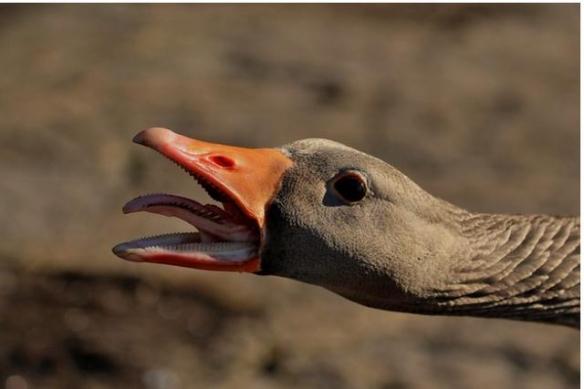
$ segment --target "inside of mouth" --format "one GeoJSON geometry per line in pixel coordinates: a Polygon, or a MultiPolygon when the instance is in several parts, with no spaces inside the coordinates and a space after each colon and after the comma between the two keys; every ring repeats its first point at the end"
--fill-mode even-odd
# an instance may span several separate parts
{"type": "Polygon", "coordinates": [[[130,201],[123,208],[124,213],[147,212],[165,216],[179,218],[198,230],[198,232],[188,232],[170,233],[137,239],[119,244],[113,250],[116,255],[127,260],[165,263],[196,267],[207,264],[224,265],[245,262],[258,257],[259,233],[253,222],[241,212],[235,204],[227,199],[227,195],[221,194],[223,208],[212,204],[204,205],[194,200],[184,197],[163,193],[140,196],[130,201]]]}

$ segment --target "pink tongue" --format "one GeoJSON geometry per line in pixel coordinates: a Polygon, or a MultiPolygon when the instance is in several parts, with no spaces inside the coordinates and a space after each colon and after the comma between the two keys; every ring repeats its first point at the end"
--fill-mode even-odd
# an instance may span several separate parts
{"type": "Polygon", "coordinates": [[[229,216],[224,210],[217,206],[212,204],[204,205],[191,199],[185,197],[167,194],[150,194],[141,196],[127,202],[123,209],[124,214],[131,213],[145,210],[150,207],[157,206],[168,206],[177,207],[183,205],[199,213],[214,215],[218,218],[228,218],[229,216]]]}
{"type": "MultiPolygon", "coordinates": [[[[231,219],[237,222],[244,223],[245,223],[245,219],[236,205],[231,203],[223,203],[224,211],[223,210],[221,211],[225,212],[230,215],[230,219],[231,219]]],[[[214,207],[217,208],[219,207],[214,207]]]]}
{"type": "Polygon", "coordinates": [[[219,230],[220,225],[215,222],[200,216],[194,214],[185,209],[170,205],[158,205],[154,206],[146,207],[134,212],[138,212],[140,211],[158,214],[169,217],[176,217],[186,222],[195,227],[199,230],[201,241],[202,243],[217,242],[224,240],[219,237],[221,234],[219,230]]]}
{"type": "Polygon", "coordinates": [[[220,229],[221,225],[226,222],[225,218],[229,216],[225,211],[214,205],[203,205],[193,200],[184,197],[166,194],[152,194],[138,197],[128,202],[123,208],[124,213],[146,212],[158,214],[169,217],[176,217],[196,227],[201,232],[201,242],[210,242],[219,241],[218,235],[213,233],[220,229]]]}
{"type": "Polygon", "coordinates": [[[166,194],[153,194],[138,197],[128,202],[123,209],[124,213],[147,212],[158,214],[169,217],[176,217],[190,224],[199,230],[201,237],[201,242],[205,243],[223,241],[246,241],[253,240],[253,234],[243,221],[236,206],[226,203],[225,205],[231,209],[227,212],[215,205],[203,205],[193,200],[178,196],[166,194]]]}

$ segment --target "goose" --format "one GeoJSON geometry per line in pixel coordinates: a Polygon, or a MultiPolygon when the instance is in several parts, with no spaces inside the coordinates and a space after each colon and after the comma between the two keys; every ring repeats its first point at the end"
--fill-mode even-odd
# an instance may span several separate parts
{"type": "Polygon", "coordinates": [[[189,198],[163,193],[140,196],[128,202],[123,208],[124,213],[147,212],[181,219],[196,228],[198,232],[173,233],[138,239],[119,244],[113,248],[114,254],[125,260],[173,265],[207,270],[240,272],[284,277],[319,286],[365,306],[393,311],[421,314],[486,317],[541,322],[579,328],[580,297],[579,250],[579,217],[474,213],[432,196],[394,167],[379,159],[339,143],[323,139],[303,139],[278,148],[243,148],[203,142],[160,128],[150,128],[135,135],[134,142],[156,150],[190,174],[220,206],[212,204],[204,205],[189,198]]]}

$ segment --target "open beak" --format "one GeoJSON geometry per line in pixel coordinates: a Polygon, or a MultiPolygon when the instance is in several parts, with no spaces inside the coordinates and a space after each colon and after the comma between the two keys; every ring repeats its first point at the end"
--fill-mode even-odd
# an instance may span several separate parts
{"type": "Polygon", "coordinates": [[[261,267],[259,252],[264,239],[264,226],[265,210],[278,190],[284,172],[292,165],[292,161],[278,149],[251,149],[208,143],[186,137],[163,128],[151,128],[137,134],[133,142],[147,146],[159,152],[177,164],[195,178],[213,199],[220,202],[224,208],[209,204],[204,205],[190,199],[168,194],[157,194],[138,197],[124,205],[124,213],[144,211],[179,218],[197,228],[200,232],[177,233],[145,238],[119,244],[113,250],[116,255],[127,260],[159,263],[210,270],[257,272],[261,267]]]}

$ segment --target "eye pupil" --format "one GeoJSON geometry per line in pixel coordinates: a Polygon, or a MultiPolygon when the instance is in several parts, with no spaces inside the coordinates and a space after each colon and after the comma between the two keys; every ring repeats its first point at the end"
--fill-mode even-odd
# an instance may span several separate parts
{"type": "Polygon", "coordinates": [[[342,196],[345,200],[351,202],[355,202],[359,201],[365,197],[367,190],[366,185],[362,177],[354,174],[350,174],[340,178],[334,183],[334,187],[338,194],[342,196]]]}

